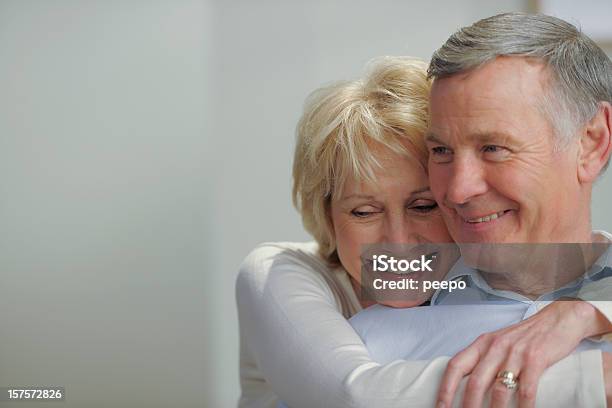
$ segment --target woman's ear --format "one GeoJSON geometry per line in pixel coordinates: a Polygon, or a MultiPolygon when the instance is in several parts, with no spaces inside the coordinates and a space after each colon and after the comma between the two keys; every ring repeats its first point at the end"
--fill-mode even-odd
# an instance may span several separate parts
{"type": "Polygon", "coordinates": [[[612,105],[608,102],[600,102],[598,111],[595,115],[587,124],[581,136],[578,169],[578,178],[581,183],[593,183],[607,165],[610,155],[612,147],[612,105]]]}

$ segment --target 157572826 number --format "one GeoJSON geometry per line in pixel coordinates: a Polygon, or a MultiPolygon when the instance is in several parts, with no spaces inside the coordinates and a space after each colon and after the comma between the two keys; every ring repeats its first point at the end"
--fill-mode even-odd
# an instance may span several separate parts
{"type": "Polygon", "coordinates": [[[64,387],[4,387],[0,389],[0,401],[30,400],[65,400],[65,391],[64,387]]]}

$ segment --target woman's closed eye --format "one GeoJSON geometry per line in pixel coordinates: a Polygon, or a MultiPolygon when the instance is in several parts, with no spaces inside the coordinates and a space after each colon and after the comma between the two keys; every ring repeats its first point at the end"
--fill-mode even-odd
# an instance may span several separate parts
{"type": "Polygon", "coordinates": [[[382,210],[378,208],[371,206],[367,205],[369,206],[361,206],[352,210],[350,214],[358,218],[367,218],[380,213],[382,212],[382,210]]]}
{"type": "Polygon", "coordinates": [[[408,208],[419,213],[428,213],[437,209],[438,206],[436,202],[432,200],[419,200],[417,201],[412,203],[408,208]]]}

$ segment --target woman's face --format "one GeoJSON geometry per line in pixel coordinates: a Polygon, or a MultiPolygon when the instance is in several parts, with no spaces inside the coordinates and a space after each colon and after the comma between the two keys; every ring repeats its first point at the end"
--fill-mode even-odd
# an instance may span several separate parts
{"type": "MultiPolygon", "coordinates": [[[[452,242],[437,205],[429,188],[429,181],[425,169],[417,160],[400,156],[392,152],[376,154],[383,170],[376,171],[376,183],[369,183],[347,180],[340,196],[331,201],[331,215],[339,257],[342,264],[354,280],[361,284],[361,252],[364,245],[387,243],[394,244],[398,243],[419,244],[452,242]]],[[[406,307],[415,306],[429,299],[432,293],[428,291],[398,302],[380,302],[394,307],[406,307]]],[[[433,274],[428,276],[428,280],[442,280],[450,265],[434,269],[433,274]]]]}

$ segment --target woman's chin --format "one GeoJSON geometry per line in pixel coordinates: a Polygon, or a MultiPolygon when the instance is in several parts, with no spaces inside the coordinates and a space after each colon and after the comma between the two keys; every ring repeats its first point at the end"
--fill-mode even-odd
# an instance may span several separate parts
{"type": "Polygon", "coordinates": [[[428,301],[429,297],[420,299],[402,300],[386,300],[378,301],[379,304],[390,307],[395,308],[410,308],[419,306],[428,301]]]}

